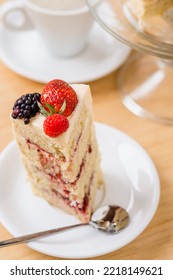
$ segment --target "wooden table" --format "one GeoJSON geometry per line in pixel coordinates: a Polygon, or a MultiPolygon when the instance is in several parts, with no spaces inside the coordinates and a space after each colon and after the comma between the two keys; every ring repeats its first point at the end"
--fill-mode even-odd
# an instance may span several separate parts
{"type": "MultiPolygon", "coordinates": [[[[123,248],[106,255],[95,258],[100,260],[105,259],[140,259],[151,259],[155,260],[164,259],[168,260],[173,259],[173,147],[172,143],[173,135],[173,128],[170,126],[165,126],[141,119],[135,116],[125,108],[122,104],[117,85],[117,80],[118,70],[111,74],[90,84],[92,90],[95,119],[97,121],[105,123],[121,130],[133,138],[141,144],[151,157],[156,165],[160,177],[161,187],[161,196],[158,209],[154,217],[146,229],[132,242],[123,248]]],[[[22,94],[28,92],[41,91],[43,85],[39,83],[31,81],[20,76],[13,72],[0,62],[0,151],[7,146],[9,142],[13,139],[9,117],[12,106],[15,100],[22,94]]],[[[0,249],[0,259],[6,260],[11,259],[15,260],[19,259],[22,260],[27,259],[48,260],[58,259],[37,252],[29,248],[25,245],[19,245],[16,247],[11,247],[0,249]]],[[[0,223],[0,240],[11,238],[11,235],[0,223]]]]}

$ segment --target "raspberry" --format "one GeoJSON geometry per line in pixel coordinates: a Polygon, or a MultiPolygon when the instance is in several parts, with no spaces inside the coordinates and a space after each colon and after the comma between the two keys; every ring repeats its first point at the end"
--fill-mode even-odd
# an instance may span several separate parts
{"type": "Polygon", "coordinates": [[[24,119],[24,123],[27,124],[30,122],[30,118],[35,116],[39,109],[37,102],[40,101],[40,94],[38,93],[29,93],[31,94],[26,94],[17,99],[13,107],[13,110],[11,116],[15,119],[24,119]]]}
{"type": "Polygon", "coordinates": [[[68,119],[64,116],[60,114],[54,114],[49,116],[44,120],[43,127],[45,134],[53,138],[58,136],[60,134],[68,130],[69,124],[68,119]]]}
{"type": "Polygon", "coordinates": [[[64,81],[56,79],[51,81],[45,86],[45,87],[42,92],[40,100],[42,105],[48,112],[50,111],[47,105],[46,107],[46,103],[47,104],[51,105],[54,109],[56,113],[59,113],[61,108],[65,100],[66,106],[64,110],[61,114],[67,117],[70,116],[76,107],[78,103],[78,99],[76,93],[70,85],[64,81]]]}

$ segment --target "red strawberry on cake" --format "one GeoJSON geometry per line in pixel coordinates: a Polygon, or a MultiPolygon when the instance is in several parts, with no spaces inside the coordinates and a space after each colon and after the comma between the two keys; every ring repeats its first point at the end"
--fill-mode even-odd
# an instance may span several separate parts
{"type": "Polygon", "coordinates": [[[93,204],[95,196],[97,190],[103,183],[102,173],[100,167],[100,156],[96,140],[92,114],[92,100],[89,86],[82,84],[74,84],[70,85],[62,80],[52,80],[44,88],[41,94],[37,93],[23,95],[14,104],[11,116],[14,134],[20,150],[23,162],[26,168],[29,180],[31,182],[34,193],[46,199],[50,204],[63,210],[77,217],[84,222],[88,221],[92,212],[93,204]]]}
{"type": "Polygon", "coordinates": [[[67,117],[71,115],[75,108],[78,102],[77,94],[71,86],[65,82],[61,80],[53,80],[46,85],[42,92],[40,100],[41,100],[41,104],[43,105],[45,109],[49,111],[49,109],[47,106],[47,104],[49,104],[54,108],[56,112],[59,112],[65,100],[66,106],[66,107],[62,114],[67,117]]]}

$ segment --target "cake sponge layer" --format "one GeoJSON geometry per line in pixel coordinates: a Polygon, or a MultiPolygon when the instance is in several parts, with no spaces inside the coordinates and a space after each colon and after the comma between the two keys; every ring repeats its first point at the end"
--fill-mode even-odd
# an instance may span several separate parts
{"type": "MultiPolygon", "coordinates": [[[[70,200],[76,200],[79,202],[77,203],[82,203],[84,197],[86,192],[88,192],[88,190],[90,183],[90,179],[92,176],[93,172],[100,168],[100,156],[97,152],[93,150],[92,154],[88,152],[85,154],[80,166],[80,170],[75,179],[73,182],[66,181],[62,178],[60,174],[54,174],[47,170],[41,169],[38,166],[34,165],[34,161],[29,161],[26,157],[22,157],[23,161],[24,164],[28,172],[29,177],[28,177],[30,181],[40,185],[41,189],[43,187],[42,186],[49,191],[53,189],[64,196],[66,195],[68,196],[70,200]]],[[[99,186],[101,184],[98,184],[98,188],[99,186]]]]}
{"type": "Polygon", "coordinates": [[[38,167],[38,169],[46,172],[51,174],[56,177],[59,173],[65,181],[74,182],[80,170],[80,166],[82,162],[84,155],[88,150],[92,150],[96,153],[98,150],[95,137],[95,133],[93,125],[91,119],[88,118],[84,127],[82,130],[78,132],[73,150],[71,150],[71,158],[67,161],[65,157],[62,158],[62,153],[51,153],[43,149],[42,144],[41,146],[37,140],[37,143],[33,142],[33,139],[30,139],[28,134],[24,135],[20,133],[17,134],[16,137],[17,142],[24,157],[31,161],[31,163],[38,167]]]}
{"type": "Polygon", "coordinates": [[[90,180],[90,184],[89,191],[84,198],[82,206],[78,205],[75,201],[70,201],[68,198],[64,197],[54,190],[49,190],[39,187],[42,185],[38,184],[32,183],[33,192],[37,195],[44,198],[44,199],[48,201],[52,206],[57,207],[63,210],[69,214],[76,216],[77,218],[83,222],[88,222],[90,219],[91,213],[92,215],[94,201],[96,193],[98,186],[102,181],[103,177],[99,169],[98,171],[94,172],[93,176],[90,180]]]}

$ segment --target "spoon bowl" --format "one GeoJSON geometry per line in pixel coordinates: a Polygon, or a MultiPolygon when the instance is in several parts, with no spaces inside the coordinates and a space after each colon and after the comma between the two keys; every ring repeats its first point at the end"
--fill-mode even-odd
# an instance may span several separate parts
{"type": "Polygon", "coordinates": [[[24,243],[38,239],[42,238],[61,232],[74,228],[82,226],[90,225],[95,228],[102,231],[112,233],[117,233],[122,230],[128,225],[129,221],[129,216],[126,210],[123,208],[119,206],[115,205],[107,205],[96,210],[91,217],[90,221],[87,223],[82,223],[53,229],[35,233],[30,234],[17,237],[2,241],[0,241],[0,248],[12,245],[24,243]]]}
{"type": "Polygon", "coordinates": [[[115,205],[107,205],[109,206],[104,206],[96,210],[92,216],[90,221],[89,224],[95,228],[99,229],[100,230],[112,233],[116,233],[122,230],[123,229],[128,225],[129,221],[129,216],[126,210],[123,208],[119,206],[115,205]]]}

